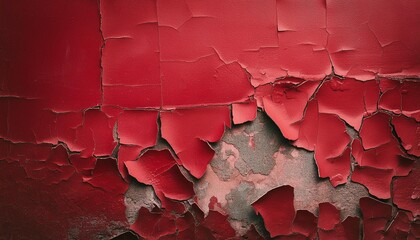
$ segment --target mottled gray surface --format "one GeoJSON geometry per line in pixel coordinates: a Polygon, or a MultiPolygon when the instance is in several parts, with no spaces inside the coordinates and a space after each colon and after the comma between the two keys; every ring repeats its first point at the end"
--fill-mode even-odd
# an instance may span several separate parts
{"type": "Polygon", "coordinates": [[[251,223],[250,219],[255,218],[255,213],[253,209],[249,207],[251,201],[250,197],[255,195],[255,187],[253,183],[244,181],[239,184],[237,188],[233,190],[227,195],[226,194],[226,199],[228,204],[227,209],[230,215],[230,218],[243,221],[247,223],[251,223]]]}
{"type": "MultiPolygon", "coordinates": [[[[266,175],[269,175],[275,164],[275,160],[273,158],[273,154],[278,151],[282,139],[278,137],[278,131],[272,131],[277,128],[272,121],[264,114],[260,114],[253,122],[244,124],[239,127],[234,127],[233,131],[227,131],[222,139],[224,143],[235,145],[236,149],[240,149],[240,160],[235,162],[235,166],[243,176],[250,173],[266,175]]],[[[218,163],[218,158],[215,158],[211,165],[218,163]]],[[[217,149],[220,143],[216,147],[216,152],[220,153],[217,149]]]]}
{"type": "Polygon", "coordinates": [[[142,207],[147,207],[145,208],[151,209],[155,206],[160,206],[160,202],[156,196],[152,187],[147,185],[142,184],[135,181],[132,181],[129,186],[129,188],[125,194],[126,216],[130,224],[134,223],[136,219],[138,214],[138,210],[142,207]]]}
{"type": "MultiPolygon", "coordinates": [[[[275,124],[263,113],[259,112],[257,118],[254,122],[240,125],[227,130],[221,141],[215,145],[216,154],[211,163],[211,169],[217,176],[220,182],[216,182],[208,175],[197,182],[195,188],[199,197],[206,200],[211,196],[203,197],[217,193],[211,185],[219,185],[220,190],[225,189],[231,189],[226,194],[224,199],[218,199],[225,207],[238,231],[243,231],[244,226],[254,223],[260,229],[258,225],[261,220],[254,213],[251,204],[268,191],[279,186],[288,185],[294,187],[295,201],[295,209],[305,209],[317,214],[319,203],[330,202],[340,209],[342,220],[349,216],[361,216],[358,207],[358,202],[361,197],[368,196],[366,188],[349,180],[347,184],[334,188],[327,179],[318,178],[318,171],[312,152],[292,146],[290,142],[284,138],[275,124]]],[[[273,211],[279,210],[273,206],[273,211]]]]}
{"type": "MultiPolygon", "coordinates": [[[[317,214],[319,203],[330,202],[340,209],[342,219],[348,216],[361,216],[358,207],[358,202],[361,197],[368,196],[367,190],[362,186],[348,180],[347,184],[334,188],[327,179],[318,178],[318,171],[312,152],[292,146],[290,142],[284,138],[275,124],[263,112],[258,112],[257,119],[250,123],[243,124],[227,129],[221,141],[213,145],[215,156],[202,179],[194,180],[194,188],[199,206],[206,212],[210,198],[214,195],[229,215],[232,225],[240,234],[246,232],[250,224],[254,224],[259,232],[267,237],[261,217],[256,215],[251,204],[270,190],[280,186],[287,185],[294,187],[294,202],[296,210],[305,209],[317,214]]],[[[125,201],[127,206],[126,216],[131,224],[136,219],[138,210],[143,206],[150,209],[155,205],[159,205],[159,201],[154,194],[152,187],[141,184],[134,181],[127,192],[125,201]]],[[[168,144],[160,144],[156,149],[163,148],[168,144]]],[[[272,211],[279,211],[274,205],[272,211]]]]}

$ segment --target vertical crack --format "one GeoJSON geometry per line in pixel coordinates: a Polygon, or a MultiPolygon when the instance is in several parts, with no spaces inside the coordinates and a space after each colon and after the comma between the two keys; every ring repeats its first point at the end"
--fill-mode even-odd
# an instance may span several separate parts
{"type": "Polygon", "coordinates": [[[330,52],[328,51],[328,47],[330,34],[328,30],[328,5],[327,0],[325,0],[325,29],[327,36],[327,37],[325,45],[325,50],[327,53],[331,66],[332,75],[335,75],[335,71],[333,63],[330,52]]]}
{"type": "Polygon", "coordinates": [[[158,48],[159,54],[159,71],[160,89],[160,100],[161,98],[160,104],[160,108],[158,109],[162,110],[163,108],[163,96],[162,81],[161,64],[161,43],[160,36],[159,21],[158,2],[157,0],[155,5],[156,7],[156,17],[157,23],[156,21],[157,29],[158,44],[159,50],[158,48]]]}
{"type": "Polygon", "coordinates": [[[99,31],[101,36],[102,44],[100,50],[100,85],[101,95],[100,106],[102,106],[104,101],[103,79],[103,53],[105,45],[105,40],[102,28],[103,23],[102,19],[101,6],[101,0],[98,0],[98,11],[100,23],[99,26],[99,31]]]}

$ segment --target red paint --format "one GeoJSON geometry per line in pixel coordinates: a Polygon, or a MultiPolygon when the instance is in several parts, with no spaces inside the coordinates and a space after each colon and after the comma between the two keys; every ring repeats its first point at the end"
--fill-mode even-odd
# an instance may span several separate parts
{"type": "Polygon", "coordinates": [[[131,229],[144,238],[149,239],[227,239],[235,237],[235,232],[227,221],[227,216],[224,215],[216,211],[210,211],[206,217],[196,205],[192,205],[188,212],[176,215],[168,211],[156,208],[150,211],[145,208],[139,209],[138,217],[135,223],[131,225],[131,229]]]}
{"type": "MultiPolygon", "coordinates": [[[[286,79],[275,84],[272,88],[270,92],[264,93],[263,102],[264,109],[268,115],[276,124],[280,129],[286,139],[295,140],[299,138],[299,122],[302,121],[309,99],[316,89],[319,83],[317,82],[305,82],[304,80],[292,78],[293,79],[286,79]]],[[[260,86],[257,90],[261,88],[260,86]]]]}
{"type": "Polygon", "coordinates": [[[213,157],[214,152],[207,143],[219,141],[223,134],[225,126],[230,127],[230,112],[228,107],[210,107],[208,108],[177,110],[169,112],[161,112],[161,125],[162,137],[168,141],[180,159],[179,160],[182,165],[195,177],[200,178],[205,172],[207,165],[213,157]]]}
{"type": "Polygon", "coordinates": [[[138,160],[124,162],[130,175],[137,179],[140,182],[145,184],[152,185],[155,191],[158,196],[163,195],[168,198],[176,200],[186,200],[191,198],[194,194],[192,187],[192,183],[187,180],[181,173],[174,158],[168,150],[156,151],[150,150],[143,154],[138,160]]]}
{"type": "Polygon", "coordinates": [[[418,74],[420,65],[417,57],[420,50],[419,46],[412,39],[420,39],[420,32],[412,29],[420,21],[414,8],[419,5],[416,1],[401,1],[389,2],[384,0],[372,2],[368,4],[364,1],[359,0],[355,1],[341,1],[339,2],[330,0],[326,2],[327,10],[327,32],[329,33],[327,49],[330,55],[336,73],[343,76],[358,78],[362,80],[375,78],[375,74],[387,75],[388,76],[418,74]]]}
{"type": "Polygon", "coordinates": [[[418,157],[420,157],[420,126],[416,120],[411,118],[409,118],[402,116],[398,116],[400,117],[394,117],[392,120],[392,126],[393,124],[395,130],[402,142],[402,144],[401,144],[408,153],[414,155],[418,157]]]}
{"type": "Polygon", "coordinates": [[[326,81],[319,90],[316,95],[317,101],[318,99],[319,111],[322,113],[337,114],[341,119],[345,121],[351,126],[357,130],[359,130],[361,125],[363,116],[373,114],[377,109],[377,103],[379,95],[379,87],[376,81],[368,81],[364,82],[349,78],[343,79],[334,78],[329,81],[326,81]]]}
{"type": "Polygon", "coordinates": [[[383,113],[378,113],[364,119],[362,126],[360,130],[360,137],[362,141],[364,149],[369,149],[378,147],[391,141],[393,137],[392,135],[390,123],[390,115],[383,113]],[[373,131],[376,134],[372,134],[373,131]]]}
{"type": "Polygon", "coordinates": [[[409,173],[413,166],[413,160],[409,159],[402,151],[398,144],[397,140],[393,139],[390,143],[385,144],[379,147],[364,151],[362,145],[359,139],[354,139],[352,146],[352,154],[356,161],[360,166],[367,166],[372,167],[376,169],[389,170],[393,170],[395,175],[400,176],[404,176],[409,173]]]}
{"type": "Polygon", "coordinates": [[[333,229],[329,231],[323,229],[319,229],[318,233],[319,235],[319,239],[349,239],[356,240],[360,239],[359,234],[359,225],[360,223],[359,218],[355,217],[347,217],[343,222],[339,224],[333,229]]]}
{"type": "Polygon", "coordinates": [[[161,61],[162,87],[162,102],[163,107],[168,109],[185,106],[192,107],[214,105],[227,105],[233,102],[246,101],[253,93],[253,89],[248,80],[247,74],[238,63],[224,63],[216,53],[197,58],[191,62],[179,61],[161,61]]]}
{"type": "Polygon", "coordinates": [[[272,190],[267,193],[262,197],[252,204],[253,208],[254,208],[256,213],[262,216],[265,225],[270,234],[271,237],[275,237],[281,235],[287,235],[291,233],[292,226],[293,220],[295,217],[295,210],[293,202],[294,198],[293,187],[287,185],[272,190]],[[275,209],[272,208],[276,205],[275,209]]]}
{"type": "Polygon", "coordinates": [[[420,88],[418,82],[406,80],[401,83],[394,81],[384,79],[380,81],[383,86],[382,95],[379,102],[379,108],[390,111],[396,114],[402,114],[408,117],[416,119],[416,121],[420,121],[420,104],[418,100],[418,96],[420,92],[420,88]]]}
{"type": "Polygon", "coordinates": [[[118,116],[117,127],[118,136],[120,144],[129,145],[135,145],[144,148],[150,147],[155,145],[157,140],[158,126],[157,124],[158,112],[154,111],[125,111],[118,116]],[[141,123],[141,125],[138,124],[141,123]]]}
{"type": "MultiPolygon", "coordinates": [[[[51,2],[43,0],[37,3],[23,0],[19,0],[12,3],[5,1],[1,1],[1,33],[2,37],[0,41],[1,49],[1,64],[2,86],[0,92],[1,96],[7,96],[31,103],[36,99],[41,109],[49,109],[56,112],[80,111],[90,107],[99,105],[101,97],[100,64],[101,59],[100,48],[102,43],[98,7],[98,2],[90,0],[86,1],[78,0],[69,3],[63,0],[51,2]]],[[[13,107],[24,111],[30,111],[31,107],[13,107]]],[[[41,125],[46,125],[50,122],[45,122],[41,125]]]]}
{"type": "Polygon", "coordinates": [[[368,167],[356,167],[352,175],[352,181],[360,183],[367,187],[369,193],[381,199],[386,199],[390,198],[390,186],[393,175],[393,170],[390,169],[386,170],[368,167]]]}
{"type": "Polygon", "coordinates": [[[420,216],[420,191],[419,187],[420,175],[419,165],[420,164],[416,163],[416,167],[405,177],[400,177],[396,178],[393,182],[393,201],[398,207],[402,209],[411,211],[414,216],[420,216]]]}
{"type": "Polygon", "coordinates": [[[111,220],[118,227],[127,228],[128,224],[125,217],[124,192],[129,188],[119,175],[116,169],[116,163],[114,159],[99,159],[97,163],[92,165],[93,171],[89,173],[80,171],[71,165],[69,158],[78,157],[78,154],[68,155],[66,150],[60,145],[54,148],[50,145],[44,144],[39,145],[23,143],[15,144],[3,141],[1,149],[10,149],[6,151],[2,151],[0,176],[2,180],[0,186],[3,196],[0,201],[3,210],[0,214],[1,220],[0,231],[2,236],[36,239],[43,239],[47,237],[58,239],[66,238],[71,235],[81,239],[94,239],[98,234],[111,235],[118,233],[107,228],[111,220]]]}
{"type": "Polygon", "coordinates": [[[360,206],[364,219],[364,224],[363,228],[364,232],[364,238],[367,239],[415,239],[419,236],[418,227],[418,221],[414,219],[410,213],[399,211],[393,216],[392,213],[392,207],[385,203],[380,202],[370,198],[362,198],[360,201],[360,206]]]}
{"type": "Polygon", "coordinates": [[[130,228],[144,238],[149,239],[159,239],[164,236],[171,234],[175,234],[176,230],[176,223],[174,217],[169,216],[165,215],[165,213],[158,209],[154,209],[154,211],[150,212],[145,208],[141,208],[138,213],[138,217],[136,221],[130,228]]]}
{"type": "Polygon", "coordinates": [[[329,203],[320,203],[319,206],[318,229],[319,228],[323,230],[332,230],[334,229],[336,225],[340,223],[340,213],[338,209],[333,205],[329,203]]]}
{"type": "Polygon", "coordinates": [[[113,1],[107,0],[100,1],[101,29],[104,39],[101,65],[103,70],[102,75],[103,100],[105,105],[117,106],[131,108],[158,108],[162,105],[161,98],[160,61],[159,52],[159,39],[156,9],[156,5],[154,1],[123,1],[117,4],[113,1]]]}
{"type": "Polygon", "coordinates": [[[292,231],[295,233],[298,233],[304,236],[312,239],[316,237],[317,227],[317,218],[311,212],[304,210],[297,210],[296,213],[295,217],[293,221],[292,231]]]}
{"type": "Polygon", "coordinates": [[[234,124],[241,124],[246,122],[255,120],[255,119],[257,115],[257,104],[254,100],[254,102],[232,104],[232,113],[233,119],[232,119],[234,124]]]}
{"type": "MultiPolygon", "coordinates": [[[[204,174],[215,153],[210,144],[221,140],[226,127],[255,120],[258,109],[267,113],[292,145],[314,152],[319,178],[328,178],[334,187],[351,181],[363,184],[375,198],[388,199],[396,208],[396,214],[391,215],[391,205],[367,198],[360,199],[365,239],[420,239],[420,224],[413,218],[420,215],[419,199],[420,113],[420,59],[419,2],[415,0],[341,1],[266,0],[233,1],[108,0],[0,1],[0,74],[0,189],[6,198],[0,199],[0,238],[69,238],[86,239],[117,236],[129,228],[125,215],[124,194],[135,180],[153,187],[161,203],[161,209],[140,209],[139,216],[131,229],[142,237],[150,239],[222,239],[238,237],[222,204],[213,201],[207,216],[191,201],[197,198],[193,186],[204,174]],[[174,151],[153,149],[158,141],[174,151]]],[[[267,193],[252,204],[271,236],[286,239],[358,239],[360,223],[358,218],[348,217],[341,221],[338,210],[330,203],[321,203],[318,217],[303,209],[295,210],[293,186],[266,186],[267,193]]],[[[246,234],[250,238],[260,238],[258,227],[251,226],[246,234]]]]}

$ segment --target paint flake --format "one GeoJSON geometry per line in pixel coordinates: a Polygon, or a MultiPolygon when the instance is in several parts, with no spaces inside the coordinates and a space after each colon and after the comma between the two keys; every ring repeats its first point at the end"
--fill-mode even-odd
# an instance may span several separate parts
{"type": "Polygon", "coordinates": [[[265,226],[270,233],[270,237],[275,237],[281,235],[289,235],[291,232],[293,221],[295,217],[295,210],[293,202],[294,198],[293,187],[287,185],[272,190],[267,193],[255,202],[252,205],[256,213],[262,216],[265,226]],[[275,210],[272,209],[272,206],[276,206],[275,210]]]}
{"type": "Polygon", "coordinates": [[[405,177],[399,177],[394,179],[393,184],[393,201],[399,208],[411,211],[414,216],[420,216],[420,191],[419,187],[420,173],[420,169],[417,161],[414,169],[405,177]]]}
{"type": "Polygon", "coordinates": [[[392,120],[392,124],[402,143],[401,144],[408,153],[414,155],[418,157],[420,157],[420,125],[414,119],[405,117],[404,116],[400,116],[398,117],[394,117],[392,120]]]}
{"type": "Polygon", "coordinates": [[[139,182],[153,186],[158,196],[162,194],[168,198],[176,200],[186,200],[192,197],[194,194],[192,187],[192,183],[187,180],[182,174],[179,169],[174,158],[168,150],[157,151],[149,150],[142,155],[138,160],[124,162],[130,175],[137,179],[139,182]]]}
{"type": "Polygon", "coordinates": [[[391,197],[390,192],[390,188],[391,182],[393,175],[393,170],[391,169],[385,170],[368,167],[356,167],[352,175],[352,181],[360,183],[367,187],[369,193],[381,199],[387,199],[391,197]]]}
{"type": "Polygon", "coordinates": [[[251,121],[255,120],[255,119],[257,115],[257,104],[254,100],[254,102],[244,103],[240,103],[232,104],[232,113],[233,119],[232,119],[234,124],[240,124],[251,121]]]}
{"type": "Polygon", "coordinates": [[[224,132],[225,126],[231,127],[230,112],[229,107],[210,107],[212,108],[176,110],[169,112],[161,112],[161,125],[162,137],[167,140],[175,151],[179,158],[180,163],[194,176],[198,178],[202,177],[205,172],[207,165],[214,156],[214,152],[207,142],[215,142],[221,139],[224,132]]]}
{"type": "Polygon", "coordinates": [[[332,230],[334,229],[336,225],[340,223],[340,214],[339,210],[335,208],[335,206],[329,203],[321,203],[320,202],[319,207],[318,228],[324,230],[332,230]]]}

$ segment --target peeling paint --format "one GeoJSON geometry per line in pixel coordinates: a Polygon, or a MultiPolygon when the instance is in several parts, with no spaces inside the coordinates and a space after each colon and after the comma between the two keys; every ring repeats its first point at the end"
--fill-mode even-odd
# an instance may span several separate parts
{"type": "Polygon", "coordinates": [[[419,2],[415,0],[379,1],[284,0],[250,1],[90,0],[55,1],[1,0],[0,5],[0,191],[0,238],[11,239],[261,239],[272,237],[283,239],[420,239],[419,209],[420,97],[420,31],[419,2]]]}

